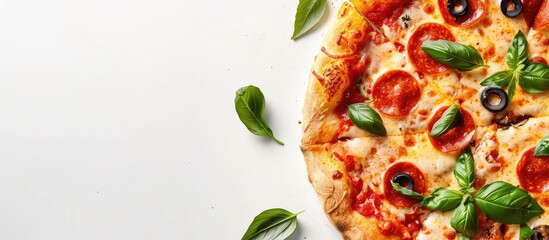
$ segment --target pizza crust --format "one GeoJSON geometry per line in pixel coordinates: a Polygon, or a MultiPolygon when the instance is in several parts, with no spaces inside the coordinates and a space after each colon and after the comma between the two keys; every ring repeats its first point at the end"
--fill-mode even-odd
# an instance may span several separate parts
{"type": "Polygon", "coordinates": [[[301,149],[305,159],[309,180],[316,191],[325,212],[332,223],[341,233],[345,240],[360,240],[393,239],[399,239],[396,237],[383,235],[378,231],[376,222],[370,218],[365,218],[354,211],[350,205],[350,198],[348,193],[349,185],[342,179],[335,182],[331,177],[334,171],[341,169],[343,166],[335,165],[335,161],[331,161],[334,144],[326,144],[303,146],[301,149]]]}
{"type": "Polygon", "coordinates": [[[347,3],[344,3],[338,12],[337,18],[331,28],[326,34],[322,43],[324,50],[319,53],[315,58],[315,62],[312,68],[307,89],[303,112],[303,121],[302,125],[303,131],[302,145],[330,142],[336,139],[339,131],[338,123],[340,121],[334,111],[342,97],[344,90],[352,84],[350,69],[352,67],[345,58],[330,58],[325,52],[335,55],[342,55],[362,51],[362,46],[367,36],[366,31],[369,26],[354,8],[347,3]],[[319,76],[323,78],[322,82],[316,77],[319,76]]]}

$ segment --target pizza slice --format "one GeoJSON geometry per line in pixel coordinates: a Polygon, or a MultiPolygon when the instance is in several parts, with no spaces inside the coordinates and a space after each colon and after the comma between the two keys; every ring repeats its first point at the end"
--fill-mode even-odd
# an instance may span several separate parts
{"type": "Polygon", "coordinates": [[[344,3],[338,13],[336,20],[324,38],[321,51],[317,56],[313,65],[307,90],[309,97],[304,100],[307,107],[303,110],[303,132],[302,145],[329,142],[337,140],[341,132],[340,127],[346,121],[340,116],[347,110],[345,105],[363,100],[356,85],[357,81],[362,75],[364,69],[365,59],[362,58],[365,44],[368,40],[371,29],[361,15],[348,4],[344,3]]]}
{"type": "MultiPolygon", "coordinates": [[[[346,239],[408,239],[412,238],[425,239],[445,239],[457,236],[455,230],[450,226],[444,213],[436,213],[419,205],[419,200],[399,194],[392,186],[391,181],[407,182],[411,190],[421,194],[429,195],[438,188],[445,188],[459,190],[459,186],[453,175],[455,161],[460,152],[442,153],[433,144],[428,133],[419,133],[397,136],[356,138],[332,143],[305,146],[301,147],[305,157],[310,181],[320,197],[327,214],[346,239]],[[438,224],[430,224],[436,221],[442,222],[438,224]]],[[[488,127],[478,127],[467,143],[478,146],[488,127]]],[[[459,144],[459,139],[455,137],[455,144],[459,144]]]]}

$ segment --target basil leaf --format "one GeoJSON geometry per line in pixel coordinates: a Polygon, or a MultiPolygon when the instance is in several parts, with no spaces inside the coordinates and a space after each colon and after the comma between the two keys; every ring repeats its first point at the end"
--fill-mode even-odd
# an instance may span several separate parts
{"type": "Polygon", "coordinates": [[[394,182],[391,179],[391,184],[394,190],[395,190],[402,195],[407,196],[414,198],[422,199],[424,198],[423,195],[422,195],[407,188],[403,187],[399,184],[394,182]]]}
{"type": "Polygon", "coordinates": [[[526,224],[521,224],[520,227],[519,240],[523,240],[530,239],[530,238],[533,234],[533,232],[531,228],[526,224]]]}
{"type": "Polygon", "coordinates": [[[235,101],[235,105],[236,111],[240,119],[248,129],[252,133],[259,136],[267,136],[271,138],[279,144],[284,145],[284,143],[274,137],[273,133],[263,118],[265,106],[265,99],[263,94],[260,89],[252,85],[240,88],[236,93],[235,101]]]}
{"type": "Polygon", "coordinates": [[[442,135],[447,132],[462,121],[462,115],[461,111],[457,105],[452,105],[442,114],[441,118],[437,120],[434,124],[430,134],[432,137],[436,138],[442,135]]]}
{"type": "Polygon", "coordinates": [[[496,181],[481,188],[475,198],[476,205],[487,217],[499,222],[507,224],[521,224],[536,216],[538,216],[544,213],[544,211],[534,199],[524,190],[502,181],[496,181]]]}
{"type": "Polygon", "coordinates": [[[272,240],[282,240],[286,238],[291,235],[297,226],[297,215],[302,212],[292,213],[284,209],[278,208],[274,208],[262,212],[256,216],[248,228],[246,232],[242,238],[242,240],[261,240],[265,239],[272,240]]]}
{"type": "Polygon", "coordinates": [[[365,130],[373,134],[384,136],[386,135],[386,130],[384,126],[383,122],[380,116],[374,109],[363,103],[356,103],[348,106],[348,114],[351,120],[354,124],[360,128],[365,130]]]}
{"type": "Polygon", "coordinates": [[[459,206],[462,200],[462,195],[457,191],[440,188],[438,188],[429,196],[424,198],[419,204],[426,207],[431,210],[444,211],[448,211],[454,209],[459,206]]]}
{"type": "Polygon", "coordinates": [[[529,63],[526,67],[520,76],[519,80],[519,84],[526,92],[533,93],[539,93],[544,91],[549,90],[549,66],[539,63],[529,63]]]}
{"type": "Polygon", "coordinates": [[[295,17],[294,26],[294,31],[291,39],[294,40],[306,33],[316,25],[320,20],[324,14],[327,4],[327,0],[299,0],[299,2],[296,13],[295,17]]]}
{"type": "Polygon", "coordinates": [[[515,70],[521,64],[525,64],[528,59],[527,45],[527,41],[526,38],[523,33],[519,30],[512,41],[512,42],[507,52],[507,64],[511,69],[515,70]]]}
{"type": "Polygon", "coordinates": [[[469,147],[463,150],[456,160],[456,164],[454,170],[454,174],[457,180],[461,187],[466,188],[471,188],[473,184],[474,180],[474,160],[471,151],[469,147]]]}
{"type": "Polygon", "coordinates": [[[455,68],[461,71],[470,71],[479,67],[485,66],[482,58],[478,51],[472,46],[444,40],[427,40],[422,43],[421,47],[423,51],[424,51],[435,60],[441,63],[450,67],[455,68]]]}
{"type": "Polygon", "coordinates": [[[477,232],[478,220],[473,203],[466,200],[463,204],[459,205],[453,212],[450,221],[452,227],[458,232],[463,234],[468,237],[473,237],[477,232]]]}
{"type": "Polygon", "coordinates": [[[501,71],[494,74],[487,78],[479,84],[485,86],[497,86],[501,88],[508,86],[510,82],[513,77],[513,71],[511,70],[507,70],[505,71],[501,71]]]}
{"type": "Polygon", "coordinates": [[[549,135],[545,135],[540,141],[537,145],[534,152],[534,156],[549,156],[549,135]]]}
{"type": "Polygon", "coordinates": [[[510,82],[507,91],[508,89],[508,101],[511,102],[514,95],[515,95],[516,85],[516,77],[513,77],[510,82]]]}

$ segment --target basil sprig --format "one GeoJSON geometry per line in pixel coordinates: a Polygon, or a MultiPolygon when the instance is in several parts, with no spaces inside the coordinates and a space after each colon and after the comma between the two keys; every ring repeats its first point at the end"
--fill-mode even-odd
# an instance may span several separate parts
{"type": "Polygon", "coordinates": [[[523,240],[530,239],[530,238],[534,233],[530,227],[526,224],[522,224],[520,225],[519,240],[523,240]]]}
{"type": "Polygon", "coordinates": [[[528,61],[527,40],[523,33],[519,30],[513,39],[506,56],[507,60],[507,64],[510,69],[498,72],[490,76],[480,83],[483,86],[497,86],[501,88],[508,87],[508,93],[509,101],[511,101],[516,92],[516,84],[518,83],[523,90],[530,93],[537,93],[549,90],[549,66],[539,63],[529,63],[528,61]]]}
{"type": "Polygon", "coordinates": [[[549,156],[549,135],[545,135],[540,141],[537,145],[534,152],[534,156],[549,156]]]}
{"type": "Polygon", "coordinates": [[[426,207],[431,210],[444,211],[454,210],[450,220],[451,225],[458,233],[459,239],[468,239],[476,234],[478,226],[478,219],[475,210],[475,205],[489,218],[498,222],[508,224],[522,224],[534,217],[541,215],[545,212],[536,201],[529,193],[522,189],[505,182],[497,181],[486,185],[477,192],[479,193],[473,196],[474,190],[472,186],[474,182],[474,160],[471,151],[468,147],[458,157],[454,171],[455,176],[462,189],[460,192],[452,190],[441,188],[436,189],[430,196],[424,197],[420,194],[409,190],[405,192],[403,187],[397,184],[392,183],[394,189],[405,196],[420,195],[422,199],[419,204],[426,207]]]}
{"type": "Polygon", "coordinates": [[[442,114],[441,118],[437,120],[434,124],[430,134],[432,137],[436,138],[444,134],[457,125],[462,121],[462,114],[460,108],[456,105],[452,105],[442,114]]]}
{"type": "Polygon", "coordinates": [[[265,121],[263,117],[265,108],[265,99],[263,94],[260,89],[255,86],[251,85],[244,87],[240,88],[236,93],[235,101],[235,105],[236,111],[240,119],[251,133],[260,136],[267,136],[271,138],[279,144],[284,145],[284,143],[277,139],[268,125],[265,121]]]}
{"type": "Polygon", "coordinates": [[[450,219],[451,226],[458,232],[463,234],[468,237],[473,237],[477,232],[478,224],[478,220],[473,203],[470,197],[465,197],[463,204],[460,204],[453,212],[450,219]]]}
{"type": "Polygon", "coordinates": [[[299,0],[299,2],[296,13],[295,17],[294,26],[294,31],[291,39],[294,40],[306,33],[314,27],[320,20],[324,14],[327,4],[327,0],[299,0]]]}
{"type": "Polygon", "coordinates": [[[400,184],[396,183],[391,180],[391,184],[394,190],[395,190],[401,194],[402,195],[414,198],[423,199],[423,195],[420,194],[402,186],[400,184]]]}
{"type": "Polygon", "coordinates": [[[373,134],[384,136],[386,135],[386,130],[384,126],[383,122],[380,116],[374,109],[363,103],[356,103],[348,106],[348,113],[349,117],[354,124],[360,128],[365,130],[373,134]]]}
{"type": "Polygon", "coordinates": [[[460,186],[465,190],[470,189],[474,182],[474,160],[470,148],[465,148],[461,153],[456,160],[456,164],[454,170],[454,175],[460,186]]]}
{"type": "Polygon", "coordinates": [[[242,240],[282,240],[287,238],[293,233],[297,226],[297,217],[301,212],[296,213],[292,213],[284,209],[278,208],[273,209],[265,210],[255,217],[242,238],[242,240]]]}
{"type": "Polygon", "coordinates": [[[484,62],[481,56],[477,50],[472,46],[450,41],[444,40],[427,40],[422,43],[421,48],[425,52],[436,61],[453,68],[455,68],[461,71],[470,71],[479,67],[484,66],[484,62]]]}
{"type": "Polygon", "coordinates": [[[524,190],[505,182],[500,181],[496,181],[481,188],[475,197],[475,201],[480,210],[489,218],[501,223],[510,224],[521,224],[532,218],[540,215],[544,213],[544,211],[534,199],[524,190]]]}

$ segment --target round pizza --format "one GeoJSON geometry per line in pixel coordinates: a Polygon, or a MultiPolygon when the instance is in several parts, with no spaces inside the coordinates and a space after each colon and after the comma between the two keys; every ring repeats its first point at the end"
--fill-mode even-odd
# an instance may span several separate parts
{"type": "Polygon", "coordinates": [[[325,36],[311,71],[303,112],[301,148],[306,162],[309,179],[317,193],[330,220],[346,239],[549,239],[549,65],[549,0],[353,0],[342,4],[331,27],[325,36]]]}

